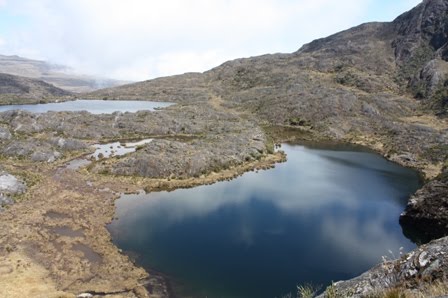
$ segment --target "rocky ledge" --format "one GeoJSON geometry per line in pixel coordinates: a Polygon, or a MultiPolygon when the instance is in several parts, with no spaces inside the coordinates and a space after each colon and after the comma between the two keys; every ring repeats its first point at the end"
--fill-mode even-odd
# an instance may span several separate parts
{"type": "Polygon", "coordinates": [[[406,235],[414,241],[418,243],[426,243],[432,239],[436,239],[448,235],[448,202],[447,198],[448,194],[448,168],[443,173],[433,180],[429,182],[421,189],[414,194],[409,201],[405,210],[401,215],[400,222],[406,235]]]}
{"type": "Polygon", "coordinates": [[[409,293],[417,293],[423,295],[415,297],[435,297],[427,292],[427,285],[431,283],[446,283],[448,268],[448,237],[444,237],[422,246],[396,260],[390,261],[385,261],[356,278],[346,281],[340,281],[327,288],[326,292],[317,297],[405,297],[403,296],[384,296],[387,289],[399,289],[403,293],[409,289],[409,293]]]}

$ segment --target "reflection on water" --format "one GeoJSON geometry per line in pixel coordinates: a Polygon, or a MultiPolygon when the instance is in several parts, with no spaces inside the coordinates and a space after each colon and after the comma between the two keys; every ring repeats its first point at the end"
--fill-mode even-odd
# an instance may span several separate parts
{"type": "Polygon", "coordinates": [[[24,110],[36,113],[44,113],[50,111],[87,111],[93,114],[110,114],[117,111],[120,112],[136,112],[140,110],[148,110],[152,111],[158,108],[166,107],[172,105],[172,103],[161,102],[141,101],[96,100],[77,100],[73,101],[70,101],[55,103],[20,105],[6,105],[0,106],[0,112],[11,110],[24,110]]]}
{"type": "Polygon", "coordinates": [[[123,250],[138,254],[137,262],[145,267],[162,272],[170,277],[177,295],[183,297],[274,297],[294,290],[297,284],[310,283],[326,286],[333,280],[347,279],[359,274],[380,261],[382,255],[389,255],[388,251],[398,252],[401,246],[406,251],[415,247],[402,234],[398,219],[408,196],[418,188],[420,182],[417,173],[389,162],[377,155],[367,152],[310,148],[302,146],[282,145],[288,156],[288,163],[277,165],[275,169],[256,173],[248,173],[232,181],[177,191],[134,195],[124,195],[117,202],[118,219],[109,226],[115,242],[123,250]]]}

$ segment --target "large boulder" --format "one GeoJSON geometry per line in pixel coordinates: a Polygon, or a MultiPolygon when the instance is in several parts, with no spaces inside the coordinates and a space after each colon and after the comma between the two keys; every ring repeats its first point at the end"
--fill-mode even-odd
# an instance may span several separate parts
{"type": "Polygon", "coordinates": [[[25,184],[14,176],[5,172],[0,172],[0,210],[1,212],[4,206],[11,205],[14,203],[12,196],[23,193],[27,190],[25,184]]]}
{"type": "Polygon", "coordinates": [[[26,188],[23,182],[22,182],[12,175],[7,173],[4,173],[0,174],[0,193],[9,194],[20,194],[24,192],[25,192],[26,188]]]}

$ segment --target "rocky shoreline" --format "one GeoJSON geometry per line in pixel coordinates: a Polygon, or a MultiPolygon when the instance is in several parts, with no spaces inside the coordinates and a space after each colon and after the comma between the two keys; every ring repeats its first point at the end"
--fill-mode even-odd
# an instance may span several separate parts
{"type": "Polygon", "coordinates": [[[404,231],[409,230],[413,231],[408,237],[420,243],[426,243],[433,239],[437,239],[447,235],[448,227],[448,206],[447,202],[448,186],[448,173],[446,168],[445,171],[437,177],[426,184],[411,197],[404,212],[400,215],[400,224],[404,227],[404,231]]]}
{"type": "MultiPolygon", "coordinates": [[[[22,260],[27,260],[29,268],[38,268],[45,278],[35,282],[51,285],[46,294],[50,298],[52,292],[69,297],[83,293],[95,294],[99,297],[114,294],[123,297],[169,297],[169,290],[163,278],[151,275],[136,266],[113,245],[105,227],[114,217],[114,202],[119,193],[134,192],[144,189],[148,191],[166,190],[195,186],[233,178],[250,170],[268,168],[286,158],[280,153],[273,154],[273,144],[288,140],[325,140],[325,136],[307,128],[290,126],[285,128],[267,127],[263,129],[254,121],[242,119],[241,114],[220,111],[213,106],[197,108],[189,105],[178,105],[160,111],[94,116],[87,113],[48,113],[44,115],[37,115],[25,112],[0,112],[0,117],[5,137],[3,141],[3,161],[5,169],[20,177],[31,172],[36,176],[23,176],[29,190],[18,198],[19,203],[8,207],[0,215],[3,228],[0,243],[2,250],[0,268],[9,268],[5,281],[14,284],[16,271],[9,266],[12,257],[22,260]],[[147,138],[156,134],[166,137],[144,145],[141,149],[127,156],[94,161],[91,165],[76,171],[65,168],[68,161],[89,151],[89,144],[103,140],[125,139],[131,130],[133,137],[147,138]],[[149,161],[150,173],[144,168],[128,166],[134,162],[144,164],[149,161]],[[193,156],[204,157],[199,164],[207,168],[199,166],[193,156]],[[45,157],[36,160],[36,152],[45,157]],[[133,172],[123,172],[123,169],[133,169],[133,172]],[[190,122],[194,115],[196,122],[190,122]],[[88,138],[79,139],[80,135],[88,138]]],[[[385,153],[375,146],[369,146],[374,150],[385,153]]],[[[30,284],[33,290],[37,285],[30,284]]]]}
{"type": "MultiPolygon", "coordinates": [[[[335,283],[329,290],[333,295],[363,297],[385,297],[377,292],[392,290],[417,291],[435,283],[447,285],[447,238],[435,239],[447,235],[448,99],[448,43],[447,22],[448,0],[424,0],[420,5],[389,23],[368,23],[307,44],[294,53],[267,55],[230,61],[204,73],[191,73],[132,84],[82,95],[83,98],[156,100],[178,103],[167,108],[152,112],[122,113],[95,115],[84,112],[51,112],[40,114],[18,111],[0,112],[0,159],[2,166],[0,177],[12,182],[11,175],[26,186],[26,192],[3,194],[15,202],[3,200],[0,216],[0,285],[8,297],[72,297],[84,293],[86,297],[166,297],[169,293],[162,280],[137,267],[113,245],[105,227],[114,217],[114,201],[120,192],[149,191],[187,187],[229,179],[249,170],[269,167],[286,158],[274,150],[275,143],[294,138],[310,140],[332,140],[363,145],[380,153],[390,160],[418,170],[425,176],[426,183],[411,199],[401,218],[405,233],[412,239],[426,244],[395,261],[386,262],[350,281],[335,283]],[[93,153],[90,145],[111,141],[155,138],[155,140],[122,157],[102,158],[79,170],[66,169],[66,162],[93,153]]],[[[15,92],[28,102],[27,88],[20,88],[25,83],[37,88],[34,92],[60,92],[48,86],[7,76],[4,81],[6,93],[3,103],[15,92]]],[[[31,101],[52,100],[57,98],[36,96],[31,101]]]]}
{"type": "Polygon", "coordinates": [[[448,257],[446,253],[448,249],[448,236],[421,246],[396,260],[385,260],[380,264],[359,276],[350,280],[337,282],[330,286],[323,295],[317,296],[321,298],[328,297],[387,297],[388,291],[399,293],[409,296],[413,294],[417,297],[436,297],[427,292],[425,288],[430,284],[445,281],[448,270],[448,257]]]}
{"type": "MultiPolygon", "coordinates": [[[[286,157],[279,153],[273,154],[273,144],[287,140],[324,140],[324,136],[303,128],[257,128],[257,123],[240,120],[237,114],[216,115],[213,108],[203,108],[205,115],[213,115],[215,122],[197,120],[197,125],[187,129],[179,129],[183,118],[176,115],[189,115],[190,106],[179,106],[155,112],[105,116],[94,116],[84,113],[50,113],[44,116],[40,116],[25,112],[6,112],[0,114],[6,134],[3,158],[5,168],[20,176],[26,171],[34,173],[37,177],[24,179],[29,185],[29,190],[18,199],[20,203],[6,208],[0,215],[3,233],[0,242],[2,250],[0,265],[9,268],[6,281],[14,284],[16,271],[9,266],[12,257],[28,261],[28,268],[38,267],[45,278],[50,278],[51,282],[40,280],[35,283],[52,285],[46,294],[50,298],[53,292],[66,297],[87,293],[100,297],[114,294],[123,297],[169,297],[169,290],[163,278],[151,275],[134,265],[129,258],[121,254],[111,242],[110,236],[104,226],[112,220],[114,213],[114,202],[119,193],[134,192],[144,189],[148,191],[166,190],[195,186],[233,178],[250,170],[269,168],[286,157]],[[173,123],[169,115],[178,116],[173,128],[166,124],[162,125],[166,132],[173,130],[180,133],[177,139],[175,133],[165,133],[166,138],[149,143],[129,156],[96,161],[86,168],[75,171],[66,168],[65,164],[76,156],[84,155],[93,141],[127,137],[128,127],[119,125],[121,117],[127,117],[125,123],[133,123],[132,131],[148,138],[148,132],[160,127],[156,120],[159,116],[167,123],[173,123]],[[189,163],[177,162],[176,155],[183,159],[190,152],[202,156],[203,150],[214,156],[222,155],[223,159],[218,165],[205,159],[203,164],[209,167],[206,171],[189,163]],[[113,173],[117,169],[127,168],[140,169],[126,165],[140,158],[147,161],[162,160],[158,163],[151,163],[151,171],[113,173]],[[36,149],[46,150],[56,158],[35,160],[36,149]],[[204,146],[219,144],[226,151],[226,139],[230,148],[227,152],[202,149],[204,146]],[[54,137],[53,129],[57,129],[53,123],[61,123],[69,128],[57,131],[58,137],[54,137]],[[95,132],[89,137],[97,139],[76,139],[86,131],[95,132]],[[128,121],[134,117],[143,118],[141,129],[135,121],[128,121]],[[28,144],[34,144],[38,139],[44,146],[27,148],[28,144]],[[107,127],[120,127],[112,132],[108,132],[107,127]],[[250,129],[240,129],[240,121],[250,129]],[[231,116],[232,122],[237,127],[227,126],[231,116]],[[207,136],[201,135],[201,129],[208,132],[207,136]],[[181,133],[191,136],[183,139],[181,133]],[[246,141],[243,135],[249,133],[246,141]],[[223,139],[223,132],[229,136],[223,139]],[[216,129],[218,136],[212,135],[216,129]],[[117,281],[115,275],[121,275],[117,281]],[[255,146],[246,142],[254,142],[255,146]]],[[[33,289],[38,285],[29,285],[33,289]]]]}
{"type": "Polygon", "coordinates": [[[47,297],[74,297],[81,294],[97,296],[136,297],[169,297],[169,291],[163,278],[157,275],[151,275],[136,266],[112,244],[106,225],[113,219],[115,210],[114,203],[120,193],[135,192],[145,189],[149,191],[166,190],[213,183],[217,181],[231,179],[248,171],[269,168],[286,158],[281,152],[274,153],[274,144],[254,122],[232,113],[224,113],[210,106],[196,107],[189,105],[179,105],[158,111],[104,115],[92,115],[88,113],[57,113],[35,114],[17,111],[0,113],[0,122],[4,137],[0,140],[2,149],[0,158],[6,173],[0,177],[0,186],[15,194],[14,200],[16,204],[7,205],[0,214],[1,229],[0,246],[0,272],[3,278],[0,283],[9,297],[27,296],[32,293],[47,297]],[[66,168],[69,161],[92,152],[89,144],[109,140],[135,139],[157,137],[152,142],[144,144],[138,150],[123,157],[102,158],[79,170],[66,168]],[[22,282],[20,276],[36,275],[40,277],[20,285],[24,290],[20,292],[16,291],[17,284],[22,282]],[[143,168],[130,166],[134,161],[143,165],[150,163],[143,168]],[[24,268],[12,266],[12,262],[20,262],[24,268]],[[139,172],[123,172],[123,169],[139,170],[139,172]],[[7,172],[23,179],[22,183],[7,172]]]}

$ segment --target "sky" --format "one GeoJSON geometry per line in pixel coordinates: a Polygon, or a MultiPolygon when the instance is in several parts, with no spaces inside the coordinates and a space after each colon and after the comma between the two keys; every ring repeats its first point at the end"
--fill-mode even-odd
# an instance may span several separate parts
{"type": "Polygon", "coordinates": [[[288,53],[296,51],[305,43],[369,21],[391,21],[400,14],[419,4],[420,0],[230,0],[0,0],[0,54],[20,56],[68,66],[80,73],[132,81],[139,81],[157,77],[192,72],[202,72],[219,65],[228,60],[270,53],[288,53]]]}

